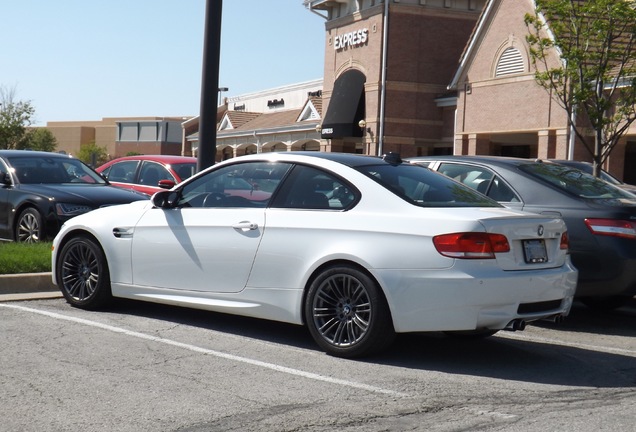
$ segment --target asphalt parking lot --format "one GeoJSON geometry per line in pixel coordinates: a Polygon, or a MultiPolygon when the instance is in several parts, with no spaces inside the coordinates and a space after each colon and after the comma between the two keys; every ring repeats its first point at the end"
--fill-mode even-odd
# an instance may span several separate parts
{"type": "Polygon", "coordinates": [[[613,313],[599,314],[577,304],[565,323],[530,326],[523,332],[501,332],[485,341],[458,340],[438,334],[402,335],[387,354],[353,362],[328,356],[317,349],[307,331],[302,327],[174,307],[123,301],[105,311],[92,313],[70,307],[62,298],[0,302],[1,383],[0,411],[1,431],[141,431],[266,431],[384,431],[388,430],[455,431],[463,430],[516,431],[574,430],[581,431],[632,431],[636,415],[636,301],[613,313]]]}

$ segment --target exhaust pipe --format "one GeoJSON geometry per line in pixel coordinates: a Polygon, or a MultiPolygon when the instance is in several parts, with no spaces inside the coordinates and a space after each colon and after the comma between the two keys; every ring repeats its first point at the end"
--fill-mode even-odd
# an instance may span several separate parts
{"type": "Polygon", "coordinates": [[[561,324],[565,319],[566,318],[562,315],[553,315],[555,316],[548,317],[543,319],[542,321],[548,321],[552,322],[556,324],[561,324]]]}
{"type": "Polygon", "coordinates": [[[526,328],[526,324],[525,320],[521,319],[515,319],[510,322],[504,329],[504,330],[511,331],[522,331],[526,328]]]}

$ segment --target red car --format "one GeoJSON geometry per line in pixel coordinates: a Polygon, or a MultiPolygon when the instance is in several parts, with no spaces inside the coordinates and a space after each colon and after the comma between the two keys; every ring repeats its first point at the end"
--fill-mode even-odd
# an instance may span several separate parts
{"type": "Polygon", "coordinates": [[[150,195],[162,190],[170,188],[193,175],[196,171],[197,165],[197,158],[189,157],[165,155],[137,155],[117,158],[102,165],[95,170],[103,175],[115,186],[135,190],[150,195]]]}

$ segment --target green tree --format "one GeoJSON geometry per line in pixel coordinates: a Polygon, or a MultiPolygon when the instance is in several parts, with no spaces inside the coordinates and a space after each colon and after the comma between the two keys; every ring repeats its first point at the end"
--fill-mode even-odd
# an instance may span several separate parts
{"type": "Polygon", "coordinates": [[[524,17],[529,33],[526,38],[530,46],[530,55],[536,71],[535,78],[538,83],[550,92],[567,113],[571,130],[592,156],[594,164],[594,174],[598,176],[602,165],[636,118],[635,104],[636,100],[636,0],[537,0],[535,12],[524,17]]]}
{"type": "Polygon", "coordinates": [[[14,149],[18,148],[25,138],[27,127],[31,125],[35,110],[30,101],[15,101],[15,89],[0,86],[0,149],[14,149]]]}
{"type": "Polygon", "coordinates": [[[98,167],[104,163],[108,160],[108,155],[106,147],[101,147],[97,146],[93,141],[91,143],[81,146],[80,150],[76,157],[86,163],[94,167],[98,167]]]}
{"type": "Polygon", "coordinates": [[[36,128],[27,130],[27,131],[23,139],[16,148],[21,149],[27,149],[52,152],[57,148],[57,141],[54,135],[46,128],[36,128]]]}

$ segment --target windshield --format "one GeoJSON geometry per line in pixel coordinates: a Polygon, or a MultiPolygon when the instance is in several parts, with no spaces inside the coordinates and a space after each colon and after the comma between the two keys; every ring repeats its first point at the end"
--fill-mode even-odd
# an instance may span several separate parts
{"type": "Polygon", "coordinates": [[[497,201],[492,200],[468,187],[440,174],[418,165],[406,164],[394,165],[382,164],[357,167],[355,168],[405,200],[415,205],[423,207],[502,207],[497,201]]]}
{"type": "Polygon", "coordinates": [[[190,177],[198,171],[196,170],[197,166],[195,163],[178,163],[176,164],[171,164],[173,170],[175,171],[182,181],[190,177]]]}
{"type": "Polygon", "coordinates": [[[106,184],[105,180],[98,174],[78,159],[41,156],[16,156],[7,158],[14,173],[21,184],[65,184],[69,183],[78,184],[106,184]]]}
{"type": "Polygon", "coordinates": [[[545,163],[533,163],[519,166],[521,170],[570,194],[578,197],[592,199],[634,199],[633,195],[599,178],[593,176],[577,169],[562,165],[545,163]]]}

